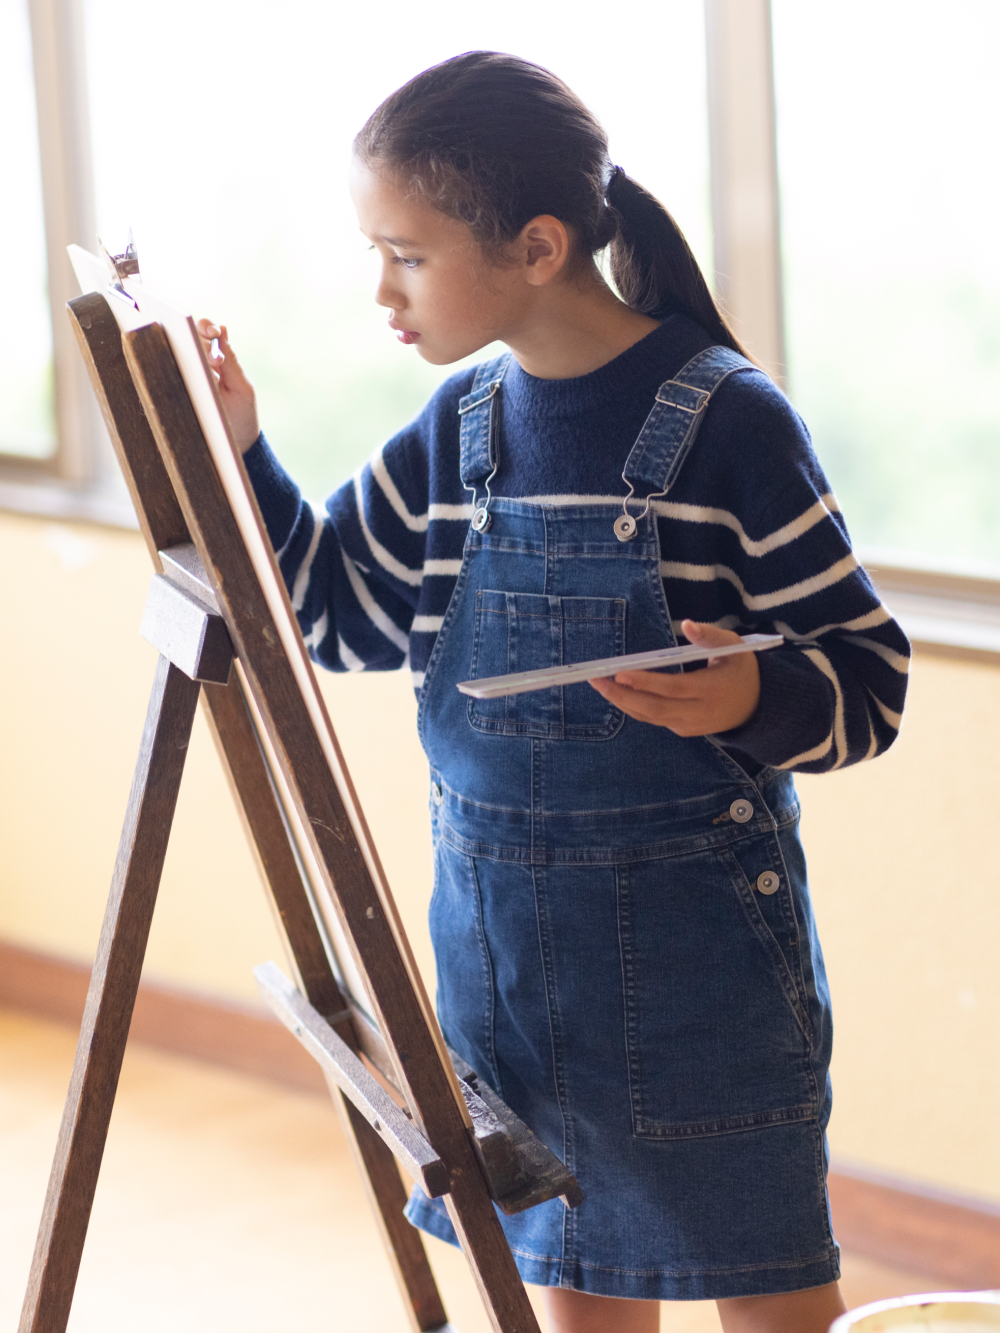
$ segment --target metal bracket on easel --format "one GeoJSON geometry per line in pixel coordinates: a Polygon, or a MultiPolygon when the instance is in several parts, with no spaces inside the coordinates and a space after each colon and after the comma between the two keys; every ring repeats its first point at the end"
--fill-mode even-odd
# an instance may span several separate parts
{"type": "Polygon", "coordinates": [[[112,275],[113,280],[110,286],[113,291],[127,300],[138,309],[137,304],[123,286],[124,279],[129,277],[140,278],[139,262],[132,231],[130,227],[127,246],[124,252],[118,255],[112,255],[102,241],[98,239],[99,247],[112,275]]]}

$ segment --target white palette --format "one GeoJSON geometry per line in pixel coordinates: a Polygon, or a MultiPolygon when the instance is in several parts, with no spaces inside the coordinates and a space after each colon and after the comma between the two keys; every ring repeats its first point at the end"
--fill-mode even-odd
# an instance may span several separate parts
{"type": "Polygon", "coordinates": [[[611,676],[623,671],[656,669],[662,667],[692,663],[749,652],[763,651],[784,644],[783,636],[776,634],[752,634],[743,637],[738,643],[712,648],[690,645],[651,651],[461,682],[457,686],[459,691],[474,698],[487,699],[507,696],[611,676]]]}

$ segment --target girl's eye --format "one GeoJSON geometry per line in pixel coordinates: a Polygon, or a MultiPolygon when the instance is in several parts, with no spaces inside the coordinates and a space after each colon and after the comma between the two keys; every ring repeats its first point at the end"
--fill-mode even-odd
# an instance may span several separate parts
{"type": "Polygon", "coordinates": [[[410,270],[416,269],[423,261],[419,259],[409,258],[397,255],[393,257],[392,263],[401,264],[405,267],[410,270]]]}

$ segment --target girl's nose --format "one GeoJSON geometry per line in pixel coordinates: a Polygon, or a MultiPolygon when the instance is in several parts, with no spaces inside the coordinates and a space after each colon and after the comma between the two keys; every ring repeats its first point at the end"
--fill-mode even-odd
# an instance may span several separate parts
{"type": "Polygon", "coordinates": [[[402,309],[405,302],[402,294],[392,281],[392,273],[384,267],[375,294],[376,304],[388,309],[402,309]]]}

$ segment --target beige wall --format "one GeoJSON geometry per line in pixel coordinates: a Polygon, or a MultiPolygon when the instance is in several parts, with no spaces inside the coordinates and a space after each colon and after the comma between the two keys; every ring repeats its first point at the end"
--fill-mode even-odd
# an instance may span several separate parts
{"type": "MultiPolygon", "coordinates": [[[[993,1127],[1000,1098],[1000,965],[1000,876],[995,869],[992,747],[1000,731],[1000,670],[920,656],[915,663],[910,708],[903,736],[887,758],[828,777],[803,779],[804,833],[837,1018],[833,1152],[886,1171],[1000,1200],[1000,1160],[993,1127]]],[[[76,958],[90,958],[96,942],[155,659],[137,633],[150,567],[138,535],[0,514],[0,737],[0,939],[76,958]]],[[[148,953],[147,972],[158,980],[239,999],[254,999],[251,966],[282,950],[205,726],[198,718],[148,953]]],[[[395,675],[322,679],[331,712],[417,953],[429,973],[430,957],[424,915],[430,884],[425,768],[413,728],[414,704],[407,677],[395,675]]]]}

